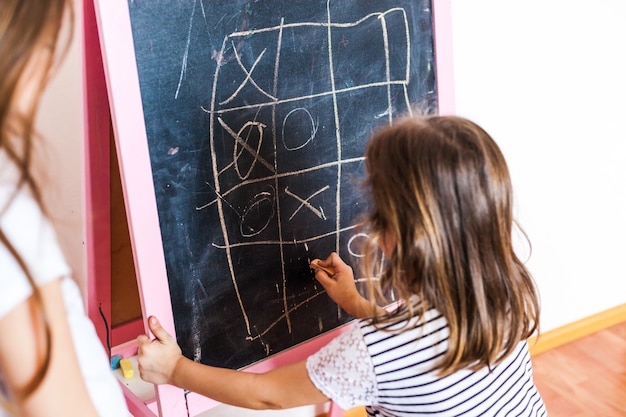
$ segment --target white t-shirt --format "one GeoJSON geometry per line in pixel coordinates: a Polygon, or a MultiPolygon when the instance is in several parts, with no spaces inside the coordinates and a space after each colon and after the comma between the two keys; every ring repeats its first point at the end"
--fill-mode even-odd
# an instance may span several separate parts
{"type": "Polygon", "coordinates": [[[344,409],[364,405],[369,416],[391,417],[402,416],[441,416],[488,417],[503,416],[546,417],[547,413],[542,399],[533,383],[531,362],[526,342],[521,342],[512,353],[490,371],[486,368],[476,371],[462,370],[441,378],[435,371],[437,360],[446,352],[449,330],[446,319],[435,310],[428,310],[421,321],[414,317],[411,322],[402,321],[386,325],[381,330],[366,320],[358,321],[350,331],[339,336],[318,352],[307,359],[308,376],[319,390],[344,409]]]}
{"type": "MultiPolygon", "coordinates": [[[[15,188],[11,182],[2,182],[3,172],[0,173],[0,227],[14,247],[22,257],[30,271],[37,285],[42,285],[62,276],[62,291],[69,324],[81,371],[91,398],[101,417],[125,417],[129,415],[119,383],[111,371],[107,355],[97,336],[94,326],[85,313],[81,296],[77,286],[70,276],[70,269],[66,263],[59,247],[53,227],[44,217],[35,201],[24,190],[17,194],[5,210],[6,203],[13,195],[15,188]]],[[[0,319],[25,300],[33,293],[24,273],[6,247],[0,243],[0,319]]],[[[0,406],[0,417],[10,416],[0,406]]],[[[2,387],[2,377],[0,373],[0,392],[2,387]]],[[[4,162],[0,151],[0,162],[4,162]]],[[[0,165],[3,171],[7,167],[0,165]]]]}

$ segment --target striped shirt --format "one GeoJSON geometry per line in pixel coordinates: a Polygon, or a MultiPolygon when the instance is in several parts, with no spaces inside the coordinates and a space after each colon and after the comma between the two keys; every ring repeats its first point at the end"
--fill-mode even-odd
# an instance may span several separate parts
{"type": "Polygon", "coordinates": [[[307,359],[307,367],[311,380],[320,391],[344,409],[365,405],[369,416],[516,416],[531,417],[548,416],[543,402],[533,382],[531,363],[527,343],[521,341],[514,351],[490,371],[486,368],[476,371],[462,370],[443,377],[438,376],[435,370],[438,361],[446,351],[449,332],[446,319],[435,310],[429,310],[423,317],[392,323],[378,329],[366,320],[357,321],[352,329],[335,339],[325,347],[307,359]]]}

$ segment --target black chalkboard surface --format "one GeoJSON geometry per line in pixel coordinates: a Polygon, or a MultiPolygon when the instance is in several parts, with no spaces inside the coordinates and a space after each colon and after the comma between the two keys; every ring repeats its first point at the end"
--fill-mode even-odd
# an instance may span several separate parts
{"type": "Polygon", "coordinates": [[[355,223],[368,204],[356,181],[363,177],[363,149],[371,130],[409,111],[412,104],[425,103],[432,108],[437,106],[431,1],[419,0],[354,0],[328,1],[304,0],[187,0],[128,0],[154,184],[177,339],[186,356],[206,364],[242,368],[348,322],[352,319],[338,308],[316,282],[307,262],[312,258],[324,258],[333,250],[349,261],[359,256],[357,241],[365,238],[355,228],[355,223]]]}

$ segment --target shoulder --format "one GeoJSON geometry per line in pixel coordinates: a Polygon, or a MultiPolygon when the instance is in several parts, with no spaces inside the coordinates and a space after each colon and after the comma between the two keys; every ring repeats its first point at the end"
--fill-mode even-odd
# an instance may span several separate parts
{"type": "Polygon", "coordinates": [[[395,319],[392,318],[382,323],[374,323],[370,320],[366,319],[358,321],[358,325],[368,346],[377,344],[386,341],[396,339],[416,340],[417,341],[435,338],[440,339],[447,339],[449,332],[447,320],[437,309],[428,309],[424,314],[407,319],[403,318],[395,319]]]}
{"type": "MultiPolygon", "coordinates": [[[[9,183],[0,183],[0,229],[12,247],[21,257],[37,285],[45,283],[59,277],[69,275],[69,268],[65,261],[57,241],[54,229],[44,216],[36,202],[26,192],[20,191],[16,192],[15,186],[9,183]]],[[[0,317],[17,305],[31,294],[30,284],[20,265],[7,246],[0,243],[0,262],[2,269],[0,276],[0,317]]]]}
{"type": "Polygon", "coordinates": [[[414,364],[419,364],[419,368],[424,372],[428,372],[435,368],[440,357],[447,351],[448,345],[449,329],[447,321],[444,316],[435,309],[425,311],[423,315],[409,319],[401,319],[379,324],[375,324],[368,321],[360,321],[359,326],[367,349],[377,369],[382,369],[383,365],[393,367],[392,363],[398,361],[408,361],[414,364]]]}

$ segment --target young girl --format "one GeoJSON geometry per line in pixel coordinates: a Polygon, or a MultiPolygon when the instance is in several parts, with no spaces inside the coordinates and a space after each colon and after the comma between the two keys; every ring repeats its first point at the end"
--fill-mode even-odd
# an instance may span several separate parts
{"type": "Polygon", "coordinates": [[[125,417],[129,415],[118,383],[111,373],[108,359],[91,323],[85,314],[79,290],[70,276],[70,270],[61,253],[52,227],[44,215],[38,186],[33,177],[31,167],[35,137],[33,123],[38,102],[56,59],[57,41],[63,22],[71,23],[72,12],[70,0],[0,0],[0,416],[125,417]]]}
{"type": "Polygon", "coordinates": [[[156,339],[139,336],[139,368],[142,378],[157,384],[168,383],[206,395],[221,402],[249,408],[285,408],[332,400],[345,409],[364,404],[370,416],[545,416],[545,406],[533,382],[527,339],[537,330],[539,319],[538,297],[531,276],[514,253],[511,238],[513,225],[511,184],[506,163],[497,145],[483,129],[462,117],[405,118],[375,133],[366,150],[367,184],[373,200],[373,210],[364,224],[370,238],[362,268],[369,281],[370,301],[358,294],[351,268],[334,253],[319,265],[335,269],[332,278],[320,269],[315,275],[333,300],[358,320],[355,326],[304,361],[259,375],[204,366],[182,356],[179,347],[152,316],[149,322],[156,339]],[[392,293],[401,301],[389,312],[378,306],[389,304],[384,295],[392,293]],[[385,259],[382,274],[377,254],[376,245],[381,248],[385,259]]]}

